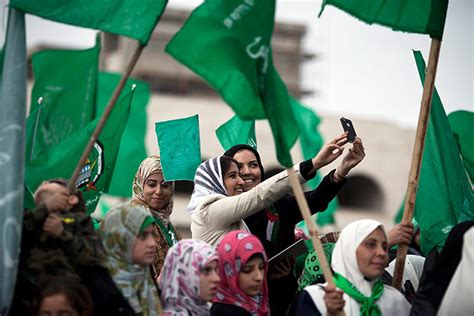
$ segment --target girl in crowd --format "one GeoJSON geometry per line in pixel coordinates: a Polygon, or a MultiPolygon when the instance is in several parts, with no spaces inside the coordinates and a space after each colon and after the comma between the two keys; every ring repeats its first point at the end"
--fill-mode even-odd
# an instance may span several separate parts
{"type": "Polygon", "coordinates": [[[155,239],[156,229],[154,224],[154,220],[150,213],[142,206],[124,205],[119,205],[108,212],[101,223],[99,231],[102,237],[104,247],[108,256],[108,260],[105,263],[110,274],[115,283],[137,315],[138,314],[146,316],[151,315],[159,315],[161,308],[157,289],[150,272],[150,267],[154,260],[156,244],[155,239]]]}
{"type": "Polygon", "coordinates": [[[37,314],[39,316],[59,316],[63,315],[78,316],[93,316],[93,305],[91,297],[87,290],[77,279],[65,277],[51,277],[44,281],[40,286],[40,294],[38,299],[37,314]]]}
{"type": "Polygon", "coordinates": [[[153,278],[157,279],[162,268],[167,251],[172,246],[179,240],[175,229],[170,220],[170,216],[173,209],[173,205],[174,183],[164,181],[160,158],[159,156],[150,156],[141,163],[133,181],[133,195],[131,203],[134,205],[142,205],[151,212],[158,228],[158,233],[155,238],[157,244],[155,258],[153,265],[153,278]]]}
{"type": "Polygon", "coordinates": [[[188,239],[179,241],[177,244],[170,248],[167,254],[160,279],[161,296],[163,304],[163,315],[209,315],[209,307],[208,303],[215,295],[220,279],[217,271],[218,257],[214,248],[204,242],[197,240],[188,239]]]}
{"type": "MultiPolygon", "coordinates": [[[[244,219],[251,233],[256,235],[262,243],[268,256],[272,257],[295,242],[295,225],[302,220],[295,197],[289,194],[284,196],[267,207],[244,219]]],[[[346,177],[350,170],[362,161],[365,155],[361,139],[357,137],[352,147],[342,160],[338,167],[324,177],[318,187],[305,193],[309,208],[312,214],[325,211],[328,205],[335,197],[346,182],[346,177]]],[[[285,265],[281,264],[271,269],[269,274],[270,296],[270,302],[273,315],[284,315],[297,290],[297,281],[291,272],[294,265],[289,263],[285,265]]],[[[240,174],[245,183],[243,187],[244,192],[251,190],[265,179],[263,166],[258,152],[252,147],[248,145],[236,145],[227,150],[224,155],[233,158],[238,162],[240,174]]],[[[305,180],[311,180],[317,172],[310,172],[314,162],[310,159],[300,163],[299,169],[305,180]]],[[[347,143],[347,134],[344,133],[330,143],[342,146],[347,143]]]]}
{"type": "MultiPolygon", "coordinates": [[[[238,163],[234,159],[224,156],[208,159],[197,168],[194,182],[195,186],[188,208],[191,215],[191,230],[193,238],[203,240],[215,246],[225,233],[237,229],[249,231],[243,219],[269,206],[291,191],[288,175],[286,170],[262,182],[249,191],[244,192],[245,183],[239,175],[238,163]]],[[[333,161],[342,154],[342,148],[336,141],[324,146],[316,157],[312,159],[305,170],[294,168],[299,181],[306,182],[304,175],[314,174],[317,170],[333,161]]],[[[299,212],[295,208],[293,212],[299,212]]]]}
{"type": "Polygon", "coordinates": [[[211,309],[211,315],[244,316],[254,315],[261,316],[269,315],[268,296],[266,277],[266,273],[268,268],[267,259],[263,246],[257,237],[245,231],[237,230],[229,233],[221,240],[218,246],[220,283],[216,296],[213,300],[213,305],[211,309]]]}
{"type": "Polygon", "coordinates": [[[360,220],[350,224],[343,229],[333,251],[331,266],[334,272],[334,280],[336,285],[341,291],[332,286],[313,285],[306,288],[298,297],[298,303],[296,309],[296,315],[334,315],[343,310],[346,315],[408,315],[410,311],[410,305],[400,292],[388,285],[384,285],[380,277],[383,273],[388,261],[388,245],[387,238],[384,228],[379,222],[372,220],[360,220]]]}

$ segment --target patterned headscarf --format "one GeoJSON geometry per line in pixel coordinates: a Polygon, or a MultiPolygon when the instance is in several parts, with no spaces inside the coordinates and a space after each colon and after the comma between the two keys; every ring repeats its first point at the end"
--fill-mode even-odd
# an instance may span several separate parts
{"type": "Polygon", "coordinates": [[[108,258],[105,264],[115,283],[136,313],[143,313],[143,315],[159,315],[161,307],[156,288],[148,267],[144,267],[133,263],[132,256],[134,246],[141,227],[146,220],[151,215],[143,206],[135,206],[128,204],[123,204],[115,207],[108,212],[102,222],[99,230],[108,258]]]}
{"type": "Polygon", "coordinates": [[[245,231],[240,230],[236,230],[225,235],[218,245],[217,250],[219,257],[219,273],[221,280],[216,296],[213,300],[214,303],[221,303],[235,305],[240,307],[246,310],[253,315],[263,316],[269,314],[267,281],[265,276],[262,293],[254,297],[250,297],[241,290],[239,286],[239,276],[241,265],[246,264],[253,255],[260,254],[264,257],[265,269],[264,274],[267,275],[268,267],[267,258],[263,246],[257,237],[245,231]]]}
{"type": "MultiPolygon", "coordinates": [[[[297,281],[299,285],[298,291],[302,290],[306,287],[313,284],[318,283],[324,283],[325,281],[323,273],[320,262],[314,249],[309,251],[304,264],[304,269],[297,281]]],[[[333,243],[322,243],[323,249],[329,265],[331,262],[332,254],[335,244],[333,243]]]]}
{"type": "Polygon", "coordinates": [[[209,315],[209,307],[207,303],[200,298],[200,273],[204,266],[210,262],[218,259],[217,253],[213,247],[202,241],[198,240],[187,239],[179,241],[178,243],[169,249],[162,270],[160,279],[161,297],[164,305],[163,310],[163,315],[188,315],[188,311],[193,315],[209,315]]]}
{"type": "Polygon", "coordinates": [[[164,225],[168,226],[173,208],[174,182],[171,187],[171,194],[170,199],[168,203],[164,209],[159,210],[155,210],[150,207],[145,201],[143,192],[146,179],[151,175],[155,173],[162,173],[161,161],[159,156],[155,155],[147,158],[143,160],[138,169],[134,179],[132,188],[133,194],[131,203],[133,204],[142,205],[149,209],[153,216],[161,220],[164,225]]]}
{"type": "Polygon", "coordinates": [[[191,199],[188,205],[187,210],[190,214],[192,214],[203,198],[208,196],[212,194],[218,194],[222,195],[227,196],[227,192],[224,186],[224,180],[223,182],[221,163],[220,161],[222,156],[218,156],[210,159],[200,164],[196,172],[194,182],[194,189],[192,194],[191,199]]]}

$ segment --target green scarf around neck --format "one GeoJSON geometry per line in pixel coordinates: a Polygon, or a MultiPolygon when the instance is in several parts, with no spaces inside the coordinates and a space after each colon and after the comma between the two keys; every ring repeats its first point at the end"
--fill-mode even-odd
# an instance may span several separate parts
{"type": "Polygon", "coordinates": [[[380,298],[383,293],[384,287],[382,280],[379,277],[375,282],[372,289],[372,293],[370,297],[364,296],[351,282],[341,275],[335,272],[333,278],[335,285],[345,293],[355,300],[361,304],[360,311],[360,316],[381,316],[382,314],[378,306],[375,302],[380,298]]]}

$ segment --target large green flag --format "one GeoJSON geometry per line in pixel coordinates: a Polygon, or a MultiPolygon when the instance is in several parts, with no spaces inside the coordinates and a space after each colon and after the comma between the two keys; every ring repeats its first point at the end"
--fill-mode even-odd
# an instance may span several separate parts
{"type": "MultiPolygon", "coordinates": [[[[80,173],[75,186],[79,187],[83,193],[87,208],[87,213],[92,213],[99,200],[101,193],[108,190],[113,172],[122,134],[127,122],[130,110],[130,105],[133,95],[133,91],[128,91],[130,92],[117,102],[106,123],[80,173]]],[[[62,142],[35,159],[26,164],[26,181],[28,188],[33,192],[43,180],[59,177],[70,178],[79,159],[90,138],[99,120],[99,117],[91,122],[82,129],[71,135],[62,142]]]]}
{"type": "Polygon", "coordinates": [[[32,91],[30,111],[27,134],[26,157],[27,161],[31,160],[60,143],[70,135],[84,127],[95,118],[96,92],[100,46],[101,41],[97,40],[96,46],[92,48],[83,50],[46,50],[35,53],[32,57],[32,66],[35,79],[32,91]],[[40,106],[37,101],[41,96],[42,102],[40,106]]]}
{"type": "MultiPolygon", "coordinates": [[[[323,140],[322,135],[318,132],[318,127],[321,121],[314,111],[306,107],[293,98],[290,98],[292,108],[300,129],[300,143],[304,159],[311,159],[319,152],[323,145],[323,140]]],[[[318,225],[322,226],[335,223],[334,214],[337,208],[337,202],[334,198],[329,204],[328,207],[324,212],[316,213],[316,221],[318,225]]],[[[318,186],[322,179],[322,175],[318,172],[315,178],[307,182],[308,186],[312,189],[314,189],[318,186]]],[[[297,225],[300,226],[304,226],[304,221],[303,221],[297,225]]]]}
{"type": "MultiPolygon", "coordinates": [[[[135,88],[131,106],[130,115],[122,137],[115,167],[110,186],[106,192],[111,195],[123,197],[130,197],[132,194],[132,185],[135,174],[140,164],[147,156],[145,144],[145,140],[147,121],[146,109],[150,96],[150,89],[148,83],[135,79],[128,79],[123,91],[122,96],[129,92],[134,84],[135,88]]],[[[104,73],[99,73],[99,79],[97,97],[97,107],[99,113],[103,111],[120,79],[120,74],[104,73]]]]}
{"type": "MultiPolygon", "coordinates": [[[[442,247],[452,227],[461,222],[474,219],[474,196],[464,168],[456,142],[437,91],[433,92],[432,104],[426,137],[415,207],[414,217],[420,228],[421,246],[422,252],[426,254],[436,247],[442,247]]],[[[425,65],[421,52],[415,51],[414,53],[421,81],[424,82],[425,76],[425,65]]]]}
{"type": "Polygon", "coordinates": [[[240,144],[246,144],[251,146],[256,149],[257,145],[255,131],[255,120],[243,121],[238,115],[234,115],[232,118],[220,126],[215,132],[218,139],[224,150],[227,150],[235,145],[240,144]]]}
{"type": "Polygon", "coordinates": [[[24,14],[14,9],[9,9],[8,20],[3,60],[3,69],[0,92],[0,224],[0,314],[8,314],[8,310],[14,291],[20,247],[23,213],[24,179],[24,142],[25,134],[24,130],[26,110],[26,90],[27,86],[26,75],[26,47],[24,14]]]}
{"type": "Polygon", "coordinates": [[[31,14],[36,15],[54,21],[83,27],[96,29],[133,38],[139,41],[143,44],[147,43],[167,4],[167,0],[116,0],[112,1],[108,0],[97,0],[93,1],[83,0],[10,0],[10,6],[31,14]]]}
{"type": "Polygon", "coordinates": [[[167,181],[184,180],[194,181],[195,173],[201,161],[199,122],[198,114],[190,117],[160,122],[155,122],[155,131],[157,136],[164,179],[167,181]]]}
{"type": "Polygon", "coordinates": [[[473,130],[474,124],[474,112],[464,111],[456,111],[448,114],[448,119],[455,136],[463,161],[465,167],[471,180],[471,184],[474,184],[474,134],[473,130]]]}
{"type": "Polygon", "coordinates": [[[183,27],[172,39],[165,49],[169,54],[204,78],[223,98],[241,119],[245,120],[260,119],[268,119],[274,136],[278,161],[286,167],[293,165],[289,151],[298,137],[299,129],[290,106],[288,91],[273,65],[272,53],[270,43],[274,25],[275,0],[262,1],[244,0],[210,0],[199,6],[190,16],[183,27]]]}
{"type": "Polygon", "coordinates": [[[333,5],[363,21],[369,24],[377,24],[389,27],[395,30],[413,33],[429,34],[431,37],[441,39],[443,34],[448,4],[448,0],[416,0],[412,1],[390,0],[324,0],[319,15],[321,15],[326,5],[333,5]]]}

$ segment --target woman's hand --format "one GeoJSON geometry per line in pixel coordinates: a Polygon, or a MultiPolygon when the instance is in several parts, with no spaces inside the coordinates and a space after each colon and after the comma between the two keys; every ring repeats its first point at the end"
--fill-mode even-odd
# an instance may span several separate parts
{"type": "Polygon", "coordinates": [[[413,224],[408,222],[409,223],[400,223],[393,226],[393,228],[388,231],[387,236],[389,248],[395,245],[400,244],[404,244],[409,245],[411,242],[413,235],[413,224]]]}
{"type": "Polygon", "coordinates": [[[351,149],[349,151],[345,156],[336,170],[337,174],[335,175],[340,178],[346,177],[350,170],[360,163],[365,157],[365,153],[363,145],[361,138],[356,137],[351,149]]]}
{"type": "Polygon", "coordinates": [[[314,172],[332,162],[340,156],[342,155],[343,151],[343,145],[347,143],[347,133],[343,133],[338,137],[334,139],[330,142],[324,145],[322,149],[318,153],[312,160],[313,166],[313,172],[314,172]]]}
{"type": "Polygon", "coordinates": [[[345,305],[345,302],[343,298],[343,293],[341,290],[337,290],[335,286],[333,285],[328,285],[324,287],[323,286],[324,293],[325,291],[324,300],[326,305],[327,311],[326,315],[338,315],[343,309],[345,305]]]}

